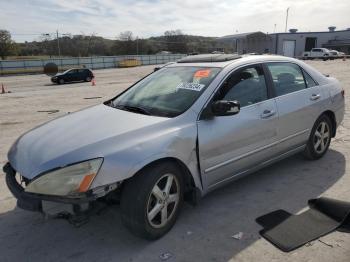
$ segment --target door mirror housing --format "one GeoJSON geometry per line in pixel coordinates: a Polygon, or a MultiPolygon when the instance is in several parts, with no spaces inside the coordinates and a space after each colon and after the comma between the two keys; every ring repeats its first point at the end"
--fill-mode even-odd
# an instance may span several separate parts
{"type": "Polygon", "coordinates": [[[215,116],[228,116],[238,114],[240,111],[240,105],[239,101],[235,101],[219,100],[212,103],[211,108],[212,111],[215,116]]]}

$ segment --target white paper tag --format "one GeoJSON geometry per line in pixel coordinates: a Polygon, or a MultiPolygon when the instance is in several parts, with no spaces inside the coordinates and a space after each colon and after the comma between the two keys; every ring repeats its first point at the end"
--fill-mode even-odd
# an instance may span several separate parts
{"type": "Polygon", "coordinates": [[[205,85],[204,84],[194,83],[181,83],[175,88],[179,89],[183,89],[195,91],[199,91],[198,92],[202,90],[202,89],[205,85]]]}

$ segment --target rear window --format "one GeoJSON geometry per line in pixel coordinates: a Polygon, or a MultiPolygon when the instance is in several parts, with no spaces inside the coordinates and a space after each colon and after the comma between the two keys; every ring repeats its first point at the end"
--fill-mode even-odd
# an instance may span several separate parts
{"type": "Polygon", "coordinates": [[[269,63],[267,65],[272,77],[274,85],[276,95],[279,96],[298,91],[306,88],[304,78],[301,69],[298,65],[291,63],[269,63]]]}
{"type": "Polygon", "coordinates": [[[307,84],[307,87],[312,87],[317,85],[317,84],[308,73],[303,70],[304,75],[306,84],[307,84]]]}

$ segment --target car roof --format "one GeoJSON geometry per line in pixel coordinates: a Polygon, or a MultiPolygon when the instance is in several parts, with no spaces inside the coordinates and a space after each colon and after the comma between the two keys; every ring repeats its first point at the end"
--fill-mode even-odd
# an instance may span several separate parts
{"type": "Polygon", "coordinates": [[[236,65],[238,66],[246,64],[255,63],[260,63],[272,61],[289,62],[300,62],[299,60],[292,58],[283,56],[275,55],[261,55],[249,54],[245,55],[229,54],[209,54],[205,55],[199,55],[189,56],[185,57],[174,63],[167,65],[166,67],[190,66],[201,67],[218,67],[222,68],[231,65],[236,65]]]}
{"type": "Polygon", "coordinates": [[[237,54],[199,54],[201,55],[197,55],[187,56],[177,61],[179,63],[188,63],[207,62],[222,62],[235,60],[241,58],[241,56],[237,54]]]}
{"type": "Polygon", "coordinates": [[[91,70],[88,68],[69,68],[71,69],[67,69],[67,71],[70,70],[91,70]]]}
{"type": "Polygon", "coordinates": [[[239,58],[221,62],[196,62],[180,63],[176,62],[163,66],[167,68],[174,67],[182,67],[186,66],[191,67],[210,67],[225,68],[226,70],[230,70],[235,68],[252,64],[264,63],[271,62],[288,62],[296,64],[300,66],[314,79],[320,84],[325,84],[330,81],[321,73],[315,69],[311,66],[297,59],[289,57],[270,54],[263,55],[259,55],[247,54],[248,55],[243,55],[239,58]]]}

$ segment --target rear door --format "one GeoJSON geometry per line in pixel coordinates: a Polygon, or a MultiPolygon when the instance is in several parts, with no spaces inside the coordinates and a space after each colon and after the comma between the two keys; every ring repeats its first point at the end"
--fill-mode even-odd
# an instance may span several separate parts
{"type": "Polygon", "coordinates": [[[77,81],[81,81],[85,80],[88,75],[88,71],[85,69],[78,69],[77,80],[77,81]]]}
{"type": "Polygon", "coordinates": [[[200,163],[201,167],[204,186],[209,188],[243,173],[248,169],[270,158],[272,154],[271,147],[277,138],[277,120],[278,116],[275,101],[269,91],[268,84],[262,66],[259,64],[245,67],[234,72],[225,80],[214,96],[212,102],[218,100],[235,100],[239,101],[241,105],[241,109],[238,114],[231,116],[217,116],[210,119],[200,120],[197,122],[198,130],[198,143],[200,163]]]}
{"type": "Polygon", "coordinates": [[[297,64],[286,62],[274,62],[267,64],[273,83],[279,117],[278,124],[278,146],[276,147],[277,153],[283,153],[298,147],[304,145],[308,139],[310,131],[316,119],[319,110],[315,104],[315,103],[320,95],[316,90],[310,90],[307,86],[302,69],[297,64]]]}

